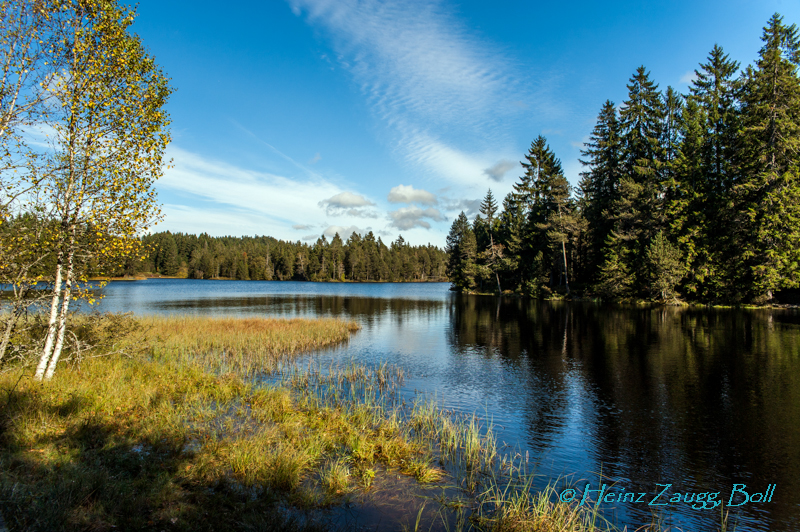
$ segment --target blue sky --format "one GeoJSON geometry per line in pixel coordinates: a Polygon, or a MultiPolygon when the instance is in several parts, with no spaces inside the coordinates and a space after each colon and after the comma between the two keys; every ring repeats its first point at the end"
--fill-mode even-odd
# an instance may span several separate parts
{"type": "Polygon", "coordinates": [[[716,43],[744,66],[756,58],[763,26],[775,11],[782,14],[786,23],[800,23],[800,2],[784,0],[547,2],[528,1],[380,0],[272,0],[223,4],[202,0],[140,0],[134,30],[171,79],[176,90],[169,103],[173,140],[167,152],[173,163],[157,185],[165,219],[154,229],[218,235],[269,235],[288,240],[315,240],[323,234],[372,231],[388,243],[401,234],[410,243],[443,245],[452,221],[462,209],[472,215],[489,187],[500,201],[521,174],[519,162],[536,136],[545,135],[573,185],[578,184],[580,151],[606,98],[620,104],[626,97],[626,83],[637,67],[644,64],[663,91],[669,85],[686,94],[693,71],[716,43]]]}

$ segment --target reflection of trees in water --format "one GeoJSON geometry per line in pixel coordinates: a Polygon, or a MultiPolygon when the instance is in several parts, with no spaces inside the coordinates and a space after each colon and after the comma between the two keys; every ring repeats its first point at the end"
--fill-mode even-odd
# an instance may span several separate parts
{"type": "MultiPolygon", "coordinates": [[[[597,386],[599,399],[614,407],[614,413],[603,414],[595,430],[600,449],[613,460],[607,470],[615,475],[613,461],[623,465],[619,474],[632,479],[675,478],[680,483],[720,490],[720,479],[741,479],[744,471],[759,485],[782,481],[787,495],[800,487],[795,479],[800,471],[800,458],[794,450],[800,445],[798,377],[800,373],[800,337],[797,326],[786,322],[796,321],[797,315],[771,311],[719,310],[682,308],[650,308],[642,309],[599,309],[575,336],[580,348],[576,350],[588,379],[597,386]],[[710,472],[689,479],[686,472],[710,472]]],[[[788,511],[788,505],[772,508],[775,515],[788,511]]]]}
{"type": "Polygon", "coordinates": [[[563,332],[556,324],[563,320],[560,314],[568,307],[561,308],[557,305],[542,306],[540,302],[518,298],[500,298],[485,296],[457,295],[450,310],[452,327],[450,333],[451,342],[455,346],[477,346],[491,348],[484,351],[487,356],[491,356],[498,350],[505,359],[517,360],[523,355],[548,350],[554,339],[561,343],[563,332]]]}
{"type": "Polygon", "coordinates": [[[445,302],[438,300],[390,299],[352,297],[346,296],[296,296],[270,295],[268,296],[253,296],[183,300],[166,302],[160,305],[159,309],[170,310],[211,312],[220,312],[240,310],[249,314],[262,314],[296,316],[337,316],[367,319],[382,316],[392,316],[400,320],[412,314],[433,316],[443,308],[445,302]]]}
{"type": "Polygon", "coordinates": [[[528,431],[538,443],[544,445],[554,440],[566,417],[568,404],[562,399],[567,392],[565,360],[561,357],[564,337],[565,305],[543,305],[538,301],[516,298],[501,298],[463,295],[455,298],[451,310],[451,328],[449,332],[449,342],[454,353],[472,352],[477,346],[482,356],[489,358],[501,358],[505,365],[512,366],[519,374],[523,389],[509,389],[507,393],[528,396],[525,412],[529,426],[528,431]]]}
{"type": "Polygon", "coordinates": [[[552,418],[570,414],[566,403],[580,400],[573,395],[567,400],[568,386],[582,386],[580,397],[586,398],[580,414],[597,468],[613,478],[629,478],[643,489],[652,490],[656,482],[673,482],[687,490],[696,486],[717,491],[730,488],[732,482],[752,483],[756,491],[773,482],[786,487],[769,509],[778,523],[799,519],[791,495],[800,491],[800,453],[800,373],[800,315],[793,311],[714,309],[675,307],[614,307],[464,296],[454,301],[450,341],[456,353],[478,350],[487,357],[500,357],[532,376],[522,389],[507,392],[527,395],[526,416],[535,441],[548,441],[560,423],[552,418]]]}

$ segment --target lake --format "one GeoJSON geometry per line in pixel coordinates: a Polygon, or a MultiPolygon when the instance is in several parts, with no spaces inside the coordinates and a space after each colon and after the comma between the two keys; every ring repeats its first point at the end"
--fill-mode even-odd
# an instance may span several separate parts
{"type": "Polygon", "coordinates": [[[739,531],[800,529],[800,313],[794,310],[758,310],[604,305],[456,295],[443,283],[396,283],[370,284],[152,279],[144,281],[112,282],[105,289],[100,311],[158,314],[185,313],[215,315],[290,317],[339,317],[355,319],[364,327],[346,345],[307,356],[323,365],[352,361],[368,364],[391,363],[407,371],[403,393],[435,396],[445,407],[490,418],[500,441],[529,456],[544,484],[559,478],[559,489],[574,488],[579,498],[586,488],[598,490],[602,471],[605,518],[630,529],[649,522],[654,511],[662,513],[666,524],[689,530],[717,530],[722,507],[697,501],[721,499],[739,531]]]}

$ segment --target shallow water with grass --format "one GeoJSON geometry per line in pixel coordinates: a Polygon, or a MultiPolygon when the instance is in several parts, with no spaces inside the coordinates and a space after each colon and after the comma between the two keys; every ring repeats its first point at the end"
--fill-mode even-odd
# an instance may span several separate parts
{"type": "MultiPolygon", "coordinates": [[[[440,407],[464,416],[478,415],[484,437],[490,422],[498,452],[517,458],[514,466],[535,473],[530,481],[536,489],[552,484],[557,495],[570,488],[579,502],[585,490],[603,489],[602,515],[621,528],[633,529],[656,520],[661,528],[672,526],[688,530],[719,530],[722,514],[728,513],[728,530],[800,529],[800,315],[794,310],[766,310],[603,306],[589,303],[537,302],[517,299],[454,295],[445,284],[341,284],[168,280],[111,282],[99,309],[116,312],[282,318],[325,317],[352,319],[362,327],[346,345],[299,357],[297,367],[324,375],[345,367],[399,368],[404,374],[391,401],[409,404],[421,397],[435,400],[440,407]],[[698,504],[698,498],[722,502],[698,504]]],[[[420,515],[419,529],[454,529],[458,503],[449,501],[451,512],[445,520],[435,492],[420,515]]],[[[372,500],[357,511],[355,503],[340,523],[375,525],[369,510],[372,500]]],[[[347,464],[331,462],[325,470],[332,492],[346,474],[347,464]]],[[[391,521],[391,506],[407,514],[412,503],[400,498],[372,513],[391,521]]],[[[359,391],[361,400],[379,401],[382,390],[359,391]]],[[[376,471],[387,498],[401,496],[376,471]]],[[[322,386],[314,397],[329,402],[322,386]]],[[[403,522],[414,530],[417,515],[403,522]]],[[[279,378],[265,374],[255,377],[266,381],[279,378]]],[[[586,500],[596,501],[599,491],[592,491],[586,500]]],[[[447,434],[447,427],[436,426],[437,434],[447,434]]]]}

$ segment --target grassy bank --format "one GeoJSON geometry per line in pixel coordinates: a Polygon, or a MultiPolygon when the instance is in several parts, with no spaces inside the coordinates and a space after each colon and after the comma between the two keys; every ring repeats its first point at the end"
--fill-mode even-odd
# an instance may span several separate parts
{"type": "Polygon", "coordinates": [[[178,317],[166,318],[91,320],[76,323],[76,337],[98,345],[59,369],[54,380],[41,385],[28,377],[30,370],[22,363],[4,367],[0,379],[0,508],[11,530],[325,530],[342,523],[334,519],[344,504],[377,508],[391,529],[489,530],[592,531],[600,521],[590,510],[556,502],[553,490],[535,492],[522,455],[500,456],[491,428],[475,418],[444,412],[429,400],[407,405],[397,395],[404,372],[391,366],[367,367],[345,362],[330,369],[292,363],[296,354],[345,341],[358,326],[338,320],[243,320],[178,317]],[[402,484],[412,493],[400,502],[397,493],[402,484]]]}

